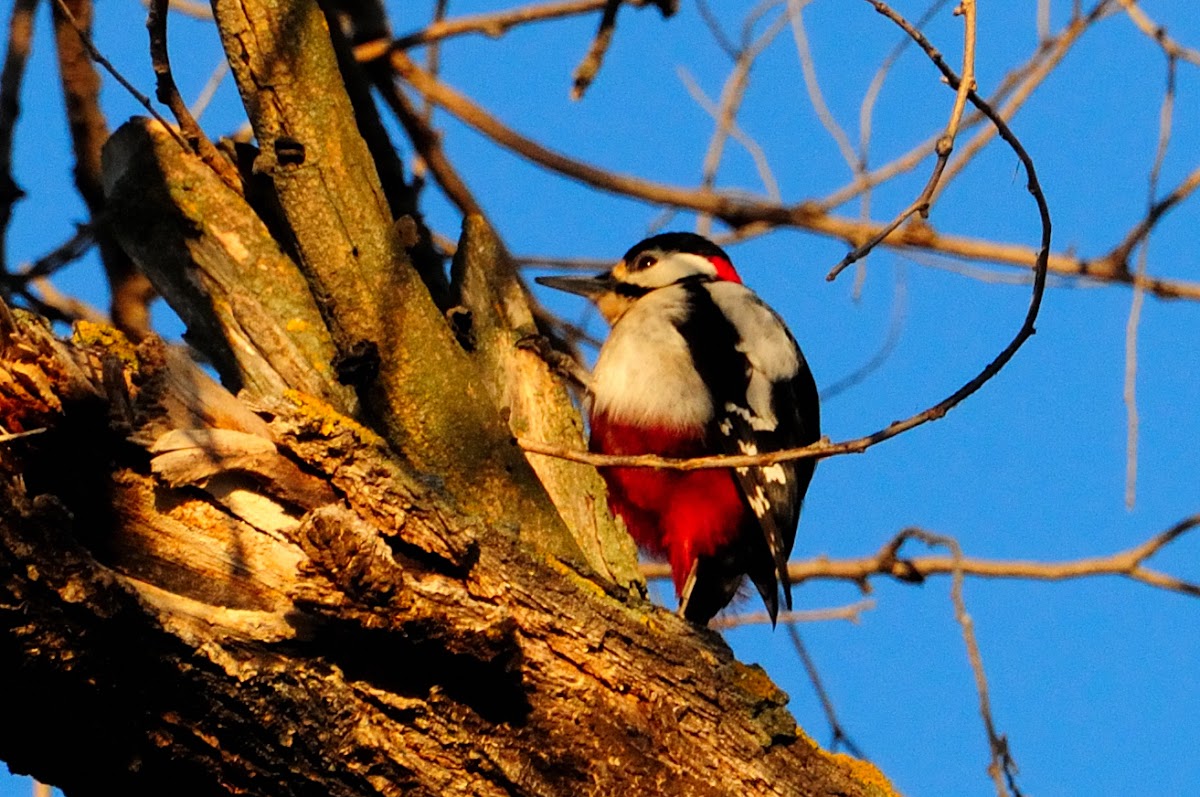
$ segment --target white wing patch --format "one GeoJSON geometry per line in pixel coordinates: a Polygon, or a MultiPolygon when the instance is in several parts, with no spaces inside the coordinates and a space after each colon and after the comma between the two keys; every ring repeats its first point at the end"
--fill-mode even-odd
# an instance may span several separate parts
{"type": "MultiPolygon", "coordinates": [[[[759,518],[766,517],[772,510],[770,501],[760,485],[756,485],[754,489],[745,495],[751,508],[759,518]]],[[[741,454],[753,456],[759,453],[756,443],[752,440],[744,439],[736,441],[741,454]]],[[[722,433],[728,436],[732,431],[732,425],[729,420],[724,420],[720,426],[722,433]]],[[[746,467],[736,468],[738,473],[744,476],[749,473],[750,468],[746,467]]],[[[778,465],[770,467],[778,468],[778,465]]],[[[779,472],[782,476],[782,468],[779,472]]]]}
{"type": "Polygon", "coordinates": [[[737,349],[747,357],[751,367],[746,395],[748,408],[726,409],[740,413],[755,430],[774,430],[778,423],[772,403],[773,385],[792,379],[800,369],[799,354],[783,323],[776,314],[751,291],[742,285],[728,282],[716,282],[706,286],[717,306],[734,327],[740,339],[737,349]]]}
{"type": "MultiPolygon", "coordinates": [[[[770,398],[768,394],[767,402],[768,406],[767,417],[762,416],[731,402],[725,404],[724,409],[726,413],[739,416],[749,424],[755,431],[773,431],[777,425],[777,420],[770,410],[770,398]]],[[[753,376],[750,381],[753,382],[753,376]]]]}
{"type": "Polygon", "coordinates": [[[787,484],[787,476],[782,465],[777,463],[771,465],[761,467],[761,471],[765,477],[766,481],[776,483],[783,485],[787,484]]]}

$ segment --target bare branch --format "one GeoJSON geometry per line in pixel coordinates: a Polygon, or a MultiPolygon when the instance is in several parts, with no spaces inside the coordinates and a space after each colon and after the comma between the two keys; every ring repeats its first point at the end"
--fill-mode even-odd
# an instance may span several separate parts
{"type": "MultiPolygon", "coordinates": [[[[754,162],[767,195],[775,202],[782,202],[781,192],[762,147],[736,123],[735,117],[729,115],[726,133],[745,148],[754,162]]],[[[726,113],[725,107],[720,107],[707,96],[691,74],[684,67],[679,67],[677,73],[689,94],[718,124],[719,130],[726,113]]],[[[714,131],[713,141],[718,133],[714,131]]]]}
{"type": "Polygon", "coordinates": [[[4,444],[9,442],[43,433],[48,430],[45,427],[13,433],[4,433],[0,434],[0,444],[4,444]]]}
{"type": "MultiPolygon", "coordinates": [[[[1028,61],[1010,72],[1001,82],[994,94],[987,99],[988,105],[997,106],[1004,102],[999,116],[1007,120],[1015,110],[1006,102],[1010,96],[1021,95],[1028,96],[1052,71],[1052,66],[1058,63],[1095,21],[1102,18],[1115,0],[1100,0],[1088,14],[1075,16],[1055,38],[1039,47],[1028,61]]],[[[816,203],[823,210],[833,210],[866,191],[916,167],[930,154],[934,152],[939,136],[933,136],[886,164],[853,180],[850,184],[828,195],[816,203]]],[[[984,114],[973,112],[964,117],[963,129],[973,129],[985,120],[984,114]]],[[[940,9],[940,4],[932,5],[914,27],[921,30],[928,16],[940,9]]],[[[992,127],[984,127],[979,135],[993,136],[992,127]]],[[[976,147],[974,138],[963,151],[976,147]]]]}
{"type": "MultiPolygon", "coordinates": [[[[779,190],[761,147],[737,128],[736,117],[748,87],[750,71],[758,57],[780,33],[787,22],[787,14],[778,17],[761,36],[734,53],[734,66],[722,89],[719,105],[714,105],[684,70],[680,69],[680,74],[691,95],[706,109],[716,124],[704,157],[702,168],[701,190],[710,190],[714,188],[726,141],[731,136],[740,140],[753,157],[768,194],[776,202],[781,201],[779,190]]],[[[699,233],[710,234],[711,215],[701,213],[697,227],[699,233]]]]}
{"type": "MultiPolygon", "coordinates": [[[[601,190],[668,207],[685,208],[712,215],[735,227],[736,235],[720,238],[724,242],[743,239],[778,226],[789,226],[843,240],[856,245],[879,233],[882,225],[830,215],[813,201],[785,205],[717,192],[707,192],[677,187],[605,170],[553,151],[513,130],[461,94],[433,78],[400,52],[390,55],[393,66],[404,80],[450,113],[497,143],[537,164],[601,190]]],[[[910,224],[894,231],[881,241],[883,246],[929,251],[969,260],[981,261],[1037,269],[1039,250],[1020,245],[942,234],[923,224],[910,224]]],[[[1122,252],[1118,249],[1096,258],[1085,258],[1069,254],[1051,254],[1044,267],[1055,274],[1104,282],[1140,285],[1150,294],[1163,298],[1200,299],[1200,283],[1150,276],[1138,277],[1123,266],[1122,252]]],[[[1200,168],[1176,192],[1159,202],[1158,216],[1186,197],[1200,182],[1200,168]]]]}
{"type": "Polygon", "coordinates": [[[847,391],[861,383],[884,364],[895,350],[900,340],[907,314],[907,284],[906,273],[898,264],[895,277],[893,301],[888,329],[883,340],[878,349],[870,359],[850,373],[820,390],[820,401],[826,401],[847,391]]]}
{"type": "Polygon", "coordinates": [[[241,193],[243,189],[240,177],[232,163],[218,152],[201,128],[180,95],[171,70],[167,38],[167,7],[169,0],[151,0],[146,25],[149,35],[152,66],[157,82],[156,95],[158,100],[170,108],[191,151],[197,154],[231,188],[241,193]]]}
{"type": "MultiPolygon", "coordinates": [[[[526,24],[588,14],[605,8],[609,0],[567,0],[563,2],[552,2],[525,6],[491,13],[474,15],[436,21],[424,29],[399,37],[388,45],[392,50],[404,50],[453,37],[469,34],[480,34],[495,38],[502,36],[511,28],[526,24]]],[[[649,0],[625,0],[626,5],[641,7],[652,4],[649,0]]],[[[381,49],[377,47],[376,55],[381,54],[381,49]]]]}
{"type": "Polygon", "coordinates": [[[187,142],[182,139],[171,124],[155,109],[147,96],[139,91],[111,64],[95,46],[86,27],[81,24],[64,0],[54,0],[55,8],[66,20],[76,33],[91,59],[103,68],[157,121],[170,131],[179,144],[185,151],[189,150],[187,142]]]}
{"type": "MultiPolygon", "coordinates": [[[[7,232],[13,206],[25,194],[15,181],[12,172],[12,149],[14,132],[20,111],[20,91],[25,67],[31,48],[34,14],[39,0],[16,0],[13,6],[9,24],[9,32],[3,70],[0,74],[0,276],[7,274],[7,232]]],[[[4,286],[0,283],[0,298],[4,295],[4,286]]]]}
{"type": "MultiPolygon", "coordinates": [[[[794,585],[809,581],[845,581],[869,591],[872,578],[885,577],[908,583],[920,583],[931,577],[949,575],[959,571],[965,576],[980,578],[1039,581],[1062,581],[1118,575],[1160,589],[1200,598],[1200,583],[1174,577],[1146,567],[1146,562],[1200,524],[1200,512],[1180,521],[1136,546],[1105,556],[1050,562],[1031,560],[998,560],[964,557],[956,561],[954,557],[933,555],[904,558],[897,557],[899,534],[873,555],[854,559],[831,559],[824,557],[789,562],[789,577],[794,585]]],[[[655,562],[642,564],[643,575],[648,579],[670,578],[669,564],[655,562]]]]}
{"type": "Polygon", "coordinates": [[[854,148],[844,130],[833,116],[824,98],[809,45],[802,14],[805,3],[800,0],[788,0],[787,16],[791,24],[794,39],[808,96],[820,122],[834,140],[846,163],[856,174],[861,170],[861,158],[854,148]]]}
{"type": "Polygon", "coordinates": [[[1165,28],[1154,22],[1138,5],[1136,0],[1117,0],[1138,29],[1157,43],[1169,58],[1185,61],[1194,65],[1200,66],[1200,50],[1182,46],[1169,36],[1165,28]]]}
{"type": "MultiPolygon", "coordinates": [[[[999,115],[1006,120],[1011,120],[1033,93],[1056,69],[1076,39],[1108,13],[1112,0],[1106,0],[1097,4],[1087,16],[1081,16],[1073,20],[1050,48],[1039,50],[1030,63],[1030,68],[998,110],[999,115]]],[[[941,184],[935,191],[934,202],[941,194],[994,137],[995,129],[989,126],[982,128],[961,148],[946,170],[941,184]]]]}
{"type": "Polygon", "coordinates": [[[189,106],[188,110],[198,122],[199,118],[204,114],[224,79],[229,74],[229,65],[227,60],[222,57],[214,68],[196,100],[189,106]]]}
{"type": "Polygon", "coordinates": [[[409,100],[393,81],[377,82],[376,86],[403,127],[419,156],[424,168],[429,170],[446,195],[464,215],[476,214],[484,215],[484,211],[443,150],[438,132],[431,127],[425,115],[415,108],[409,100]]]}
{"type": "Polygon", "coordinates": [[[76,261],[88,252],[95,243],[93,225],[80,223],[72,237],[45,255],[39,258],[19,273],[9,277],[13,282],[20,283],[45,277],[76,261]]]}

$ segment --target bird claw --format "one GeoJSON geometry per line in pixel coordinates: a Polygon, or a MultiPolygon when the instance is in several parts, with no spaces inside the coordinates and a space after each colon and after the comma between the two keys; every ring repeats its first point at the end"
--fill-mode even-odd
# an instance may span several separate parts
{"type": "Polygon", "coordinates": [[[590,382],[590,374],[570,355],[555,348],[549,338],[539,333],[532,333],[519,338],[514,345],[519,349],[532,352],[541,358],[554,373],[565,380],[573,382],[586,389],[590,382]]]}

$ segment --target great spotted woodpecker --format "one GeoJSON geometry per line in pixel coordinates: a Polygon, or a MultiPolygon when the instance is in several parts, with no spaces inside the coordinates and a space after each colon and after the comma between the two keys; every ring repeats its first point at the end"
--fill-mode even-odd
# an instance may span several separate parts
{"type": "MultiPolygon", "coordinates": [[[[589,381],[591,450],[611,454],[655,454],[671,457],[760,453],[806,445],[819,439],[819,406],[815,383],[799,347],[780,317],[743,284],[726,253],[706,238],[690,233],[665,233],[640,241],[609,271],[594,277],[543,277],[538,283],[590,298],[612,326],[589,381]]],[[[786,563],[793,545],[802,502],[815,465],[807,459],[758,467],[686,471],[620,467],[603,468],[610,504],[641,548],[669,560],[682,615],[703,626],[732,600],[746,574],[756,586],[774,623],[777,616],[780,584],[789,610],[792,600],[786,563]]]]}

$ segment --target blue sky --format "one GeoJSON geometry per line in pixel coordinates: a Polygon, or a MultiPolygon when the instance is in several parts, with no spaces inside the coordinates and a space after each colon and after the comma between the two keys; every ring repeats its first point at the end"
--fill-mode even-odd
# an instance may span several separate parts
{"type": "MultiPolygon", "coordinates": [[[[1130,289],[1052,281],[1034,336],[1001,374],[947,417],[858,455],[825,461],[817,469],[796,543],[796,557],[869,555],[910,524],[957,537],[968,556],[1052,560],[1107,554],[1131,546],[1199,509],[1197,447],[1200,442],[1200,304],[1147,299],[1139,332],[1138,405],[1141,421],[1137,503],[1124,508],[1126,422],[1122,394],[1130,289]]],[[[996,724],[1009,739],[1023,790],[1039,797],[1086,794],[1192,794],[1200,787],[1197,601],[1115,578],[1056,583],[967,581],[965,594],[987,669],[996,724]]],[[[861,298],[853,297],[853,272],[827,284],[823,274],[846,253],[844,244],[787,230],[729,249],[742,274],[789,321],[821,385],[831,384],[870,359],[886,336],[898,291],[907,298],[900,343],[879,371],[824,405],[824,429],[835,441],[866,434],[933,404],[976,373],[1016,332],[1028,301],[1029,285],[980,281],[881,249],[869,258],[861,298]]],[[[712,97],[718,93],[730,66],[686,0],[678,17],[665,23],[654,10],[624,10],[604,69],[582,103],[568,100],[570,76],[595,30],[594,18],[515,30],[500,40],[466,37],[445,45],[443,76],[526,135],[607,168],[682,186],[696,184],[711,124],[676,76],[682,65],[712,97]]],[[[905,794],[953,797],[993,794],[975,689],[949,598],[948,578],[918,586],[873,581],[875,606],[858,624],[826,623],[801,627],[846,729],[905,794]]],[[[1112,247],[1144,211],[1166,65],[1159,49],[1119,14],[1090,31],[1012,124],[1034,159],[1054,219],[1054,249],[1098,256],[1112,247]]],[[[660,221],[658,208],[593,191],[534,168],[439,113],[447,149],[514,253],[615,258],[660,221]]],[[[17,135],[16,177],[28,192],[11,225],[10,263],[29,261],[66,239],[85,214],[69,182],[70,159],[43,7],[17,135]]],[[[787,201],[819,196],[847,182],[850,173],[807,102],[790,36],[785,32],[757,64],[740,123],[764,146],[787,201]]],[[[898,33],[866,4],[818,1],[804,15],[827,102],[855,140],[859,100],[898,33]]],[[[1039,225],[1018,162],[1004,146],[993,143],[942,196],[930,219],[940,231],[1035,246],[1039,225]]],[[[883,164],[944,125],[953,96],[915,49],[893,69],[877,107],[872,164],[883,164]]],[[[980,4],[978,82],[985,95],[1036,47],[1034,3],[980,4]]],[[[740,659],[760,662],[789,695],[798,721],[819,741],[829,740],[821,709],[784,633],[754,626],[727,634],[740,659]]],[[[132,0],[103,3],[97,38],[107,55],[146,93],[153,93],[140,5],[132,0]]],[[[1184,205],[1165,219],[1150,242],[1149,270],[1158,275],[1200,281],[1196,206],[1184,205]]],[[[1170,188],[1193,168],[1200,145],[1196,68],[1180,67],[1174,135],[1161,183],[1170,188]]],[[[172,19],[173,55],[184,97],[195,97],[220,56],[214,31],[203,23],[172,19]]],[[[874,218],[888,219],[917,195],[931,163],[873,195],[874,218]]],[[[1200,20],[1176,2],[1142,4],[1183,43],[1200,43],[1200,20]]],[[[720,187],[763,191],[750,156],[730,143],[719,177],[720,187]]],[[[1153,562],[1159,569],[1200,580],[1200,536],[1180,542],[1153,562]]],[[[202,122],[213,135],[232,131],[242,119],[235,90],[227,80],[202,122]]],[[[844,584],[806,584],[795,593],[799,609],[840,605],[860,596],[844,584]]],[[[959,61],[962,24],[946,10],[926,30],[953,65],[959,61]]],[[[103,305],[94,260],[65,270],[57,284],[103,305]]],[[[460,219],[431,189],[424,204],[433,227],[454,236],[460,219]]],[[[103,100],[112,126],[139,110],[118,88],[108,87],[103,100]]],[[[540,298],[602,334],[600,323],[579,305],[547,293],[540,298]]],[[[452,14],[489,10],[497,4],[454,0],[452,14]]],[[[28,793],[27,780],[0,780],[0,795],[28,793]]],[[[1054,26],[1064,23],[1072,3],[1052,2],[1054,26]]],[[[751,2],[719,4],[738,20],[751,2]]],[[[690,230],[695,218],[679,213],[668,226],[690,230]]],[[[897,9],[916,17],[923,4],[897,2],[897,9]]],[[[420,5],[392,2],[394,19],[420,5]]],[[[164,332],[178,334],[178,324],[160,311],[164,332]]]]}

